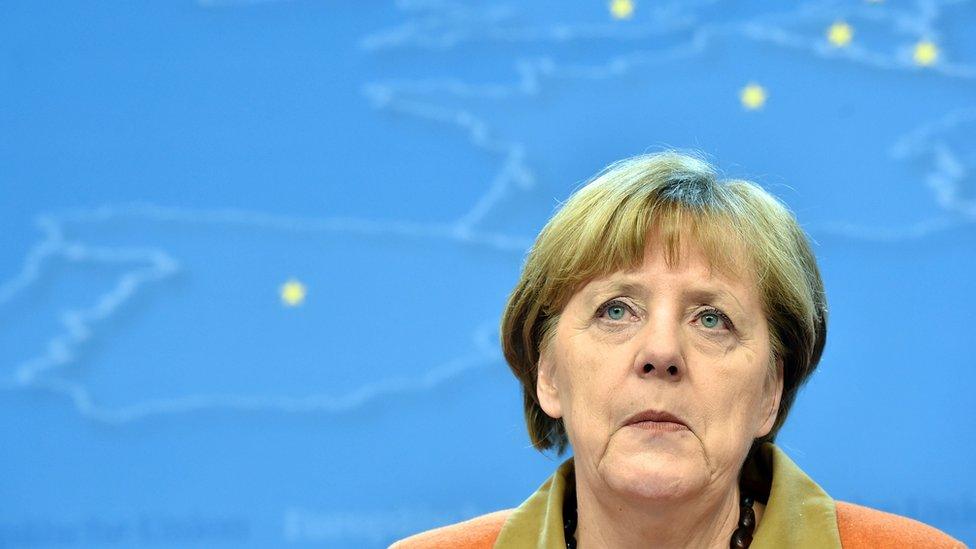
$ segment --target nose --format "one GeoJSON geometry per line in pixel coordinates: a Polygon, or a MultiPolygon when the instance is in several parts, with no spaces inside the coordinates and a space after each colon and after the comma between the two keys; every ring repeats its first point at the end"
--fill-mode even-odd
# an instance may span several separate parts
{"type": "Polygon", "coordinates": [[[672,380],[676,380],[680,378],[682,372],[676,364],[670,364],[663,368],[660,364],[658,365],[649,362],[644,364],[641,368],[644,376],[648,376],[657,375],[666,379],[672,380]]]}
{"type": "Polygon", "coordinates": [[[635,357],[634,370],[639,377],[649,379],[656,378],[672,382],[680,381],[684,376],[686,369],[681,350],[679,329],[677,325],[661,321],[645,326],[639,337],[640,345],[635,357]]]}

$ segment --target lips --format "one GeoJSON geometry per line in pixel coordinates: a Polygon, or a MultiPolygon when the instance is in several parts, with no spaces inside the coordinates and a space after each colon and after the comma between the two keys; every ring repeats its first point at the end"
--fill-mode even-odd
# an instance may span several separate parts
{"type": "Polygon", "coordinates": [[[643,422],[674,423],[682,426],[688,428],[687,423],[680,418],[668,412],[649,409],[640,412],[631,416],[626,420],[625,425],[630,425],[643,422]]]}

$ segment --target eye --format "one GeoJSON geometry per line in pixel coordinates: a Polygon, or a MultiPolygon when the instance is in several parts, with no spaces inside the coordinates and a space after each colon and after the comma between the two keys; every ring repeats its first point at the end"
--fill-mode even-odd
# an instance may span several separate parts
{"type": "Polygon", "coordinates": [[[626,304],[618,300],[613,300],[601,306],[602,307],[596,312],[598,317],[607,319],[613,321],[625,321],[628,314],[633,314],[632,309],[626,304]]]}
{"type": "Polygon", "coordinates": [[[729,318],[722,312],[716,309],[706,309],[698,315],[697,319],[701,321],[702,326],[711,330],[718,328],[720,328],[720,324],[726,325],[724,329],[730,331],[734,329],[734,326],[729,318]]]}
{"type": "Polygon", "coordinates": [[[607,310],[608,317],[614,320],[619,320],[623,318],[626,312],[626,310],[623,306],[619,305],[611,305],[607,310]]]}
{"type": "Polygon", "coordinates": [[[712,328],[718,325],[720,319],[717,314],[711,313],[707,313],[701,316],[702,323],[705,327],[712,328]]]}

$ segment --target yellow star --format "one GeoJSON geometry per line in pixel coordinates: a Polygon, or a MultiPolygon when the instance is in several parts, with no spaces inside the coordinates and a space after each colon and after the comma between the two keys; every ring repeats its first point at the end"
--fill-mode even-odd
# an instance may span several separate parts
{"type": "Polygon", "coordinates": [[[750,83],[740,91],[740,99],[743,105],[750,110],[754,110],[762,107],[766,100],[767,96],[765,89],[761,86],[754,83],[750,83]]]}
{"type": "Polygon", "coordinates": [[[293,307],[299,305],[304,301],[306,293],[306,287],[299,281],[294,279],[290,279],[280,287],[280,296],[283,304],[293,307]]]}
{"type": "Polygon", "coordinates": [[[613,17],[617,19],[628,19],[632,16],[634,9],[634,5],[632,0],[611,0],[609,4],[609,8],[613,17]]]}
{"type": "Polygon", "coordinates": [[[848,45],[851,41],[853,34],[853,30],[851,26],[845,22],[841,21],[837,21],[830,26],[827,33],[827,36],[830,43],[837,47],[843,47],[848,45]]]}
{"type": "Polygon", "coordinates": [[[922,40],[915,45],[913,57],[916,64],[922,66],[927,66],[933,64],[939,56],[939,48],[932,42],[922,40]]]}

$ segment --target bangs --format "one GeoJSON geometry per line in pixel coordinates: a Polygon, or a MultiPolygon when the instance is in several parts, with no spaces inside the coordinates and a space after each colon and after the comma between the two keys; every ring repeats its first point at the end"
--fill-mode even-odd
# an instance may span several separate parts
{"type": "Polygon", "coordinates": [[[556,255],[562,256],[557,262],[561,264],[560,275],[546,282],[561,287],[550,304],[552,314],[562,309],[573,293],[590,281],[616,272],[636,269],[643,263],[645,254],[652,239],[664,257],[667,267],[672,268],[682,263],[684,253],[692,246],[699,246],[707,261],[710,269],[727,276],[742,278],[754,272],[755,258],[747,253],[748,247],[744,245],[743,225],[727,211],[698,207],[673,200],[659,194],[642,200],[637,197],[620,203],[614,208],[611,202],[586,212],[593,219],[604,219],[606,223],[581,223],[575,232],[576,242],[564,247],[556,255]]]}

